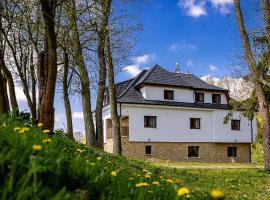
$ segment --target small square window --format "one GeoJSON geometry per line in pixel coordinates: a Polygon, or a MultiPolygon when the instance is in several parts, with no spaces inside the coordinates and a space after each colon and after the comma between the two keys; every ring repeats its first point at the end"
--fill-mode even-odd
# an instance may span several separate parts
{"type": "Polygon", "coordinates": [[[227,152],[227,157],[237,157],[237,147],[228,147],[227,152]]]}
{"type": "Polygon", "coordinates": [[[188,157],[199,157],[199,146],[188,146],[188,157]]]}
{"type": "Polygon", "coordinates": [[[204,102],[204,93],[201,93],[195,92],[195,102],[204,102]]]}
{"type": "Polygon", "coordinates": [[[240,120],[231,120],[231,130],[236,130],[240,131],[240,120]]]}
{"type": "Polygon", "coordinates": [[[145,146],[145,154],[147,155],[151,155],[151,146],[147,145],[149,146],[145,146]]]}
{"type": "Polygon", "coordinates": [[[157,124],[156,123],[156,118],[158,117],[154,116],[144,116],[144,127],[147,128],[156,128],[157,124]]]}
{"type": "Polygon", "coordinates": [[[190,129],[200,129],[200,118],[190,118],[190,129]]]}
{"type": "Polygon", "coordinates": [[[172,90],[164,90],[164,99],[167,100],[174,100],[174,91],[172,90]]]}
{"type": "Polygon", "coordinates": [[[215,103],[220,104],[221,102],[221,95],[219,94],[212,94],[212,103],[215,103]]]}

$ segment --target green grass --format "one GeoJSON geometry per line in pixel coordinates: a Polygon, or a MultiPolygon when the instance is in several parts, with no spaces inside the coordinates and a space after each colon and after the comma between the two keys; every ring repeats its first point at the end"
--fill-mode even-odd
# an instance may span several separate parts
{"type": "Polygon", "coordinates": [[[67,138],[60,133],[55,133],[50,135],[42,133],[41,129],[32,127],[24,133],[20,133],[14,130],[15,127],[24,127],[24,125],[9,119],[3,118],[0,121],[0,199],[7,199],[107,199],[184,199],[176,195],[176,189],[183,187],[188,187],[191,193],[189,199],[211,199],[210,193],[213,188],[221,188],[225,193],[225,199],[269,199],[270,193],[270,174],[261,169],[261,165],[221,164],[187,163],[183,163],[159,161],[146,162],[110,155],[96,149],[90,148],[72,141],[67,138]],[[36,144],[42,146],[41,151],[33,151],[32,146],[36,144]],[[136,187],[136,184],[143,182],[150,184],[146,187],[136,187]],[[148,170],[151,174],[151,178],[145,178],[146,172],[142,170],[148,170]],[[43,140],[48,138],[52,140],[49,144],[45,144],[43,140]],[[157,181],[161,184],[158,186],[152,185],[152,181],[157,181]],[[174,183],[168,183],[166,179],[172,179],[174,183]],[[112,176],[112,171],[116,171],[117,176],[112,176]],[[230,166],[238,166],[232,170],[230,166]]]}

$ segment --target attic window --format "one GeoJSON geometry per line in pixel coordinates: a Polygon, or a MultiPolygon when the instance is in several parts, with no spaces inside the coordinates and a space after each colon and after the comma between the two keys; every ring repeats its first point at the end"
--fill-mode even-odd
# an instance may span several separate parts
{"type": "Polygon", "coordinates": [[[174,100],[174,91],[172,90],[164,90],[164,99],[167,100],[174,100]]]}
{"type": "Polygon", "coordinates": [[[195,102],[204,102],[204,93],[195,92],[195,102]]]}
{"type": "Polygon", "coordinates": [[[240,120],[231,120],[231,129],[234,130],[240,131],[240,120]]]}
{"type": "Polygon", "coordinates": [[[219,94],[212,94],[212,103],[215,103],[220,104],[221,102],[221,95],[219,94]]]}

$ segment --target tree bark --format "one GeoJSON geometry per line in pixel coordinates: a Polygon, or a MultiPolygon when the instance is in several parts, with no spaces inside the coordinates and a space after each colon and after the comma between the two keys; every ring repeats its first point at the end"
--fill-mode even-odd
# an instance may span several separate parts
{"type": "Polygon", "coordinates": [[[263,89],[263,85],[259,82],[259,74],[256,63],[253,56],[251,47],[247,32],[246,31],[240,4],[239,0],[234,0],[236,17],[237,19],[239,29],[243,45],[244,55],[245,53],[245,58],[252,75],[252,79],[255,87],[257,97],[258,97],[259,108],[259,112],[261,113],[263,119],[264,137],[264,158],[265,156],[264,165],[265,169],[269,170],[270,168],[270,128],[269,107],[268,107],[266,98],[265,93],[263,89]]]}
{"type": "Polygon", "coordinates": [[[68,81],[68,73],[69,69],[68,67],[69,63],[68,54],[67,52],[64,52],[64,63],[63,80],[63,96],[65,109],[67,125],[67,134],[69,138],[73,139],[73,126],[72,115],[70,102],[69,98],[69,94],[68,90],[69,86],[68,81]]]}
{"type": "Polygon", "coordinates": [[[268,41],[268,45],[270,46],[270,5],[269,0],[262,0],[263,9],[264,21],[265,27],[265,31],[266,37],[268,41]]]}
{"type": "Polygon", "coordinates": [[[53,130],[54,126],[54,101],[56,81],[57,71],[57,54],[56,50],[57,46],[56,42],[55,25],[55,13],[56,5],[57,1],[51,0],[40,0],[45,30],[45,67],[47,71],[47,75],[45,81],[46,81],[45,85],[45,89],[44,93],[42,97],[39,116],[39,122],[43,123],[45,128],[53,130]]]}
{"type": "MultiPolygon", "coordinates": [[[[108,25],[105,32],[105,50],[106,60],[108,68],[108,82],[109,96],[110,102],[111,116],[112,122],[113,142],[113,151],[115,154],[122,155],[121,139],[120,130],[120,123],[117,108],[117,100],[115,87],[114,76],[114,68],[111,50],[110,39],[110,33],[108,25]]],[[[107,19],[108,22],[110,13],[111,5],[111,0],[104,0],[103,3],[104,3],[103,12],[105,15],[107,19]]]]}
{"type": "Polygon", "coordinates": [[[7,103],[6,98],[7,90],[6,92],[5,87],[4,83],[5,84],[3,79],[3,75],[1,70],[2,66],[1,68],[2,63],[2,59],[0,56],[0,114],[7,114],[9,110],[8,107],[8,101],[7,103]]]}
{"type": "Polygon", "coordinates": [[[75,1],[71,0],[72,5],[72,9],[69,13],[69,17],[72,35],[72,40],[75,53],[75,61],[78,66],[80,75],[81,87],[82,103],[84,119],[85,127],[86,143],[91,146],[96,146],[96,139],[95,128],[92,114],[91,101],[90,86],[90,82],[87,69],[84,60],[84,58],[81,45],[79,33],[77,25],[76,6],[75,1]]]}

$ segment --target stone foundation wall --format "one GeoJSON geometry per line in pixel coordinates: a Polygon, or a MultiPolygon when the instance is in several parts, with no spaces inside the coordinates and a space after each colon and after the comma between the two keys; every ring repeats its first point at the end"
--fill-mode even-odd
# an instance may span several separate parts
{"type": "Polygon", "coordinates": [[[113,139],[111,138],[112,139],[107,139],[105,144],[104,142],[104,151],[111,153],[113,153],[113,139]]]}
{"type": "MultiPolygon", "coordinates": [[[[123,155],[140,159],[158,158],[161,159],[180,161],[191,161],[214,162],[250,162],[250,154],[251,156],[250,144],[220,143],[187,143],[151,142],[129,142],[128,137],[122,137],[122,145],[123,155]],[[199,146],[199,157],[188,157],[188,146],[199,146]],[[237,157],[227,157],[227,150],[228,146],[237,147],[237,157]],[[150,145],[152,150],[151,155],[145,155],[145,145],[150,145]]],[[[107,142],[107,145],[112,149],[112,145],[107,142]]],[[[109,149],[108,147],[105,148],[109,149]]]]}

